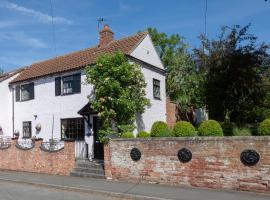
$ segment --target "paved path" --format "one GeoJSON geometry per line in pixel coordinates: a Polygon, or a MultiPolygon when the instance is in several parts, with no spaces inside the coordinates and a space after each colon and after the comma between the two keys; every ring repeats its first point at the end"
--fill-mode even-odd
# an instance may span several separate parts
{"type": "MultiPolygon", "coordinates": [[[[79,200],[84,199],[99,199],[94,196],[106,197],[110,197],[110,199],[133,199],[162,200],[166,199],[177,200],[251,200],[269,200],[270,196],[260,194],[243,192],[229,191],[222,191],[192,188],[174,187],[161,185],[143,184],[137,184],[131,183],[110,181],[97,179],[83,178],[60,176],[55,176],[40,174],[20,172],[0,171],[0,183],[1,181],[0,189],[5,182],[7,185],[5,189],[1,189],[0,200],[2,193],[9,192],[15,193],[20,190],[32,192],[34,187],[42,188],[41,197],[44,191],[47,194],[56,196],[56,198],[47,198],[50,199],[57,199],[57,195],[61,200],[59,194],[71,193],[75,199],[79,200]],[[16,185],[20,185],[20,187],[10,187],[15,184],[16,185]],[[76,195],[82,195],[77,198],[76,195]]],[[[8,199],[17,199],[15,198],[5,198],[8,199]]],[[[43,198],[35,198],[41,200],[43,198]]],[[[33,193],[37,195],[39,194],[33,193]]],[[[61,198],[66,199],[68,198],[61,198]]]]}
{"type": "Polygon", "coordinates": [[[107,196],[94,195],[90,195],[86,193],[83,193],[68,191],[57,190],[48,188],[39,187],[31,185],[13,183],[0,181],[0,200],[117,200],[117,198],[112,198],[107,196]]]}

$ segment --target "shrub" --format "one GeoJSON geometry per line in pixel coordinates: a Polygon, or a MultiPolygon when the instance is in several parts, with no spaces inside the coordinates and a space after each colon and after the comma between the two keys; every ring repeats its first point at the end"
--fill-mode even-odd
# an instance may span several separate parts
{"type": "Polygon", "coordinates": [[[258,131],[258,135],[270,135],[270,117],[269,119],[265,119],[264,121],[259,124],[258,131]]]}
{"type": "Polygon", "coordinates": [[[158,122],[154,122],[153,126],[152,124],[151,133],[151,137],[158,137],[161,135],[159,134],[163,134],[167,131],[169,131],[169,127],[168,127],[167,123],[166,123],[162,121],[156,121],[158,122]]]}
{"type": "Polygon", "coordinates": [[[168,128],[169,129],[164,129],[160,131],[156,137],[171,137],[172,135],[172,131],[168,128]]]}
{"type": "Polygon", "coordinates": [[[142,131],[138,133],[137,136],[139,138],[147,138],[152,137],[149,135],[151,134],[145,131],[142,131]]]}
{"type": "Polygon", "coordinates": [[[126,132],[122,134],[121,137],[122,138],[134,138],[134,136],[132,132],[126,132]]]}
{"type": "Polygon", "coordinates": [[[198,129],[200,137],[201,136],[223,136],[223,131],[221,126],[217,121],[213,120],[209,120],[202,122],[198,129]]]}
{"type": "Polygon", "coordinates": [[[185,121],[181,121],[176,123],[173,129],[172,134],[177,137],[182,137],[197,136],[196,131],[194,127],[190,122],[185,121]]]}
{"type": "Polygon", "coordinates": [[[238,127],[234,127],[232,133],[233,131],[233,136],[251,136],[252,134],[252,132],[249,128],[245,127],[240,128],[238,127]]]}

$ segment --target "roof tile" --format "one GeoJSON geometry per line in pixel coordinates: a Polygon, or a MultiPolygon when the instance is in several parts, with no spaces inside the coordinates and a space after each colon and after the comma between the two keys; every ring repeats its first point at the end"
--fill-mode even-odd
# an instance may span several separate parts
{"type": "Polygon", "coordinates": [[[105,47],[101,47],[97,46],[68,54],[51,59],[35,63],[34,63],[23,71],[22,70],[21,74],[11,81],[11,83],[15,83],[25,81],[30,79],[34,79],[46,76],[73,70],[80,69],[88,65],[94,64],[98,56],[105,53],[111,53],[115,52],[119,50],[128,55],[134,50],[145,37],[147,34],[147,32],[142,32],[133,36],[127,37],[119,40],[115,40],[110,43],[105,47]]]}

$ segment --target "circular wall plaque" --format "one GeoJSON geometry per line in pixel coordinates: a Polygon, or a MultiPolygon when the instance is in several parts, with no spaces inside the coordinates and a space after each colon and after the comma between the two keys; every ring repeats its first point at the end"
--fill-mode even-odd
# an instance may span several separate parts
{"type": "Polygon", "coordinates": [[[133,148],[130,152],[130,156],[133,161],[139,161],[141,157],[141,151],[137,148],[133,148]]]}
{"type": "Polygon", "coordinates": [[[185,148],[183,148],[179,150],[177,155],[179,160],[184,163],[189,162],[192,158],[192,153],[189,149],[185,148]]]}
{"type": "Polygon", "coordinates": [[[256,151],[251,149],[246,149],[248,150],[244,150],[241,154],[240,156],[241,162],[245,165],[249,166],[253,166],[255,165],[259,162],[260,158],[260,156],[256,151]]]}

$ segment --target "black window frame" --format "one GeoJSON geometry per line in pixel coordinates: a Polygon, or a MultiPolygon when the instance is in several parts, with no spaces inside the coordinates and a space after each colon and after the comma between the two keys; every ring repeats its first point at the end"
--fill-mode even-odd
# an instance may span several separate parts
{"type": "Polygon", "coordinates": [[[153,78],[153,98],[159,100],[161,100],[161,89],[160,85],[161,81],[157,79],[153,78]],[[156,94],[156,90],[158,90],[158,95],[156,94]]]}
{"type": "Polygon", "coordinates": [[[85,136],[85,122],[84,118],[80,117],[75,117],[77,118],[66,118],[60,119],[61,129],[61,140],[75,140],[79,141],[84,140],[85,136]],[[70,129],[68,130],[63,129],[64,120],[66,123],[70,123],[68,128],[65,129],[70,129]],[[74,133],[70,132],[72,131],[73,128],[74,133]]]}
{"type": "Polygon", "coordinates": [[[34,82],[29,82],[31,83],[20,84],[22,85],[17,85],[15,88],[15,98],[16,102],[20,102],[29,101],[35,99],[35,86],[34,82]],[[22,92],[23,94],[23,90],[30,90],[28,91],[29,93],[29,98],[25,99],[23,99],[22,92]]]}
{"type": "Polygon", "coordinates": [[[66,75],[68,76],[56,77],[55,80],[55,96],[63,96],[68,95],[77,94],[81,93],[81,73],[75,73],[77,74],[66,75]],[[69,83],[71,86],[71,92],[64,92],[64,86],[65,82],[69,82],[69,83]],[[70,78],[70,80],[66,81],[64,80],[67,79],[70,78]]]}
{"type": "Polygon", "coordinates": [[[30,121],[23,121],[22,124],[23,122],[23,126],[22,131],[23,129],[22,134],[23,134],[22,138],[24,139],[28,139],[32,137],[32,122],[30,121]],[[25,130],[28,129],[29,131],[27,134],[27,136],[25,130]]]}

